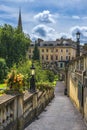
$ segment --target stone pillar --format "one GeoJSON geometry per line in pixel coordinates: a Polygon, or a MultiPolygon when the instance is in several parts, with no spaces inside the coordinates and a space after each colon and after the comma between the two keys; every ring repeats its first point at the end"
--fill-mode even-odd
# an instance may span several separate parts
{"type": "Polygon", "coordinates": [[[0,114],[0,130],[3,130],[3,112],[1,107],[0,114]]]}
{"type": "Polygon", "coordinates": [[[38,106],[37,108],[38,104],[38,100],[37,102],[38,98],[38,93],[36,91],[33,96],[33,109],[34,117],[35,115],[38,119],[37,115],[38,117],[38,106]]]}
{"type": "Polygon", "coordinates": [[[38,95],[36,91],[35,94],[33,96],[33,108],[34,110],[37,106],[37,95],[38,95]]]}
{"type": "Polygon", "coordinates": [[[79,61],[79,71],[80,69],[80,59],[79,61]]]}
{"type": "Polygon", "coordinates": [[[43,94],[42,100],[43,106],[43,110],[45,107],[45,91],[43,94]]]}
{"type": "MultiPolygon", "coordinates": [[[[23,112],[23,94],[19,94],[17,97],[17,120],[18,124],[17,122],[18,126],[17,124],[17,130],[24,130],[24,125],[23,112]]],[[[16,101],[15,100],[15,102],[16,102],[16,101]]]]}
{"type": "Polygon", "coordinates": [[[14,120],[18,119],[17,118],[17,96],[14,101],[14,120]]]}
{"type": "Polygon", "coordinates": [[[3,117],[3,122],[5,128],[7,126],[6,117],[6,107],[4,105],[3,112],[4,110],[3,117]]]}

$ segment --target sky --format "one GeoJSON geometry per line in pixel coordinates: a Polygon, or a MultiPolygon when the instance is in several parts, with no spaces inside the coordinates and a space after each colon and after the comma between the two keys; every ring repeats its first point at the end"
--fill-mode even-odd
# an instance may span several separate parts
{"type": "Polygon", "coordinates": [[[87,43],[87,0],[0,0],[0,25],[2,26],[5,24],[9,24],[13,26],[13,27],[17,27],[18,23],[19,8],[21,8],[22,23],[23,27],[23,31],[28,34],[29,34],[32,41],[36,40],[37,38],[41,38],[44,40],[55,40],[62,37],[67,38],[71,38],[74,40],[76,40],[76,32],[79,31],[80,31],[81,35],[80,39],[81,43],[87,43]]]}

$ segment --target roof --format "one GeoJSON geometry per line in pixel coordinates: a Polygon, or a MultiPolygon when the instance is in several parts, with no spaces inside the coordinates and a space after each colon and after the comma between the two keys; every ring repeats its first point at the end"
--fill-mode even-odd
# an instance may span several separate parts
{"type": "MultiPolygon", "coordinates": [[[[75,47],[76,49],[76,42],[71,40],[72,39],[66,39],[60,38],[62,39],[58,39],[55,41],[41,41],[39,44],[37,40],[37,42],[38,46],[43,47],[48,47],[46,46],[50,47],[48,46],[52,47],[51,46],[55,47],[55,46],[68,47],[75,47]]],[[[34,46],[35,43],[31,43],[31,46],[34,46]]]]}

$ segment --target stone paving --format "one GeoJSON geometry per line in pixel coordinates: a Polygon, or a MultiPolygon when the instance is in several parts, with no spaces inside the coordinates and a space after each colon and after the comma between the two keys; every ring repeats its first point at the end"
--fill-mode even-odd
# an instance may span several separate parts
{"type": "Polygon", "coordinates": [[[24,129],[27,130],[87,130],[87,126],[85,124],[81,115],[76,109],[73,105],[70,100],[67,96],[64,96],[64,84],[62,82],[58,82],[56,86],[55,93],[55,97],[52,101],[45,109],[45,111],[40,114],[38,119],[34,120],[34,122],[33,122],[26,128],[24,129]]]}

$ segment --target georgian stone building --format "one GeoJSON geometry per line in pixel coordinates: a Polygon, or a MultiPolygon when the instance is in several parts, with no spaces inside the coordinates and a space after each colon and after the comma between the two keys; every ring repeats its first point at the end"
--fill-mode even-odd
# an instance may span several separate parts
{"type": "MultiPolygon", "coordinates": [[[[76,56],[76,42],[71,40],[72,39],[66,39],[60,38],[62,39],[58,39],[55,41],[44,41],[39,39],[37,42],[39,51],[40,51],[40,61],[43,63],[56,63],[58,67],[59,67],[63,68],[65,65],[65,63],[66,61],[74,59],[76,56]]],[[[29,48],[28,55],[29,59],[31,59],[33,54],[34,47],[34,43],[31,43],[30,47],[29,48]]]]}

